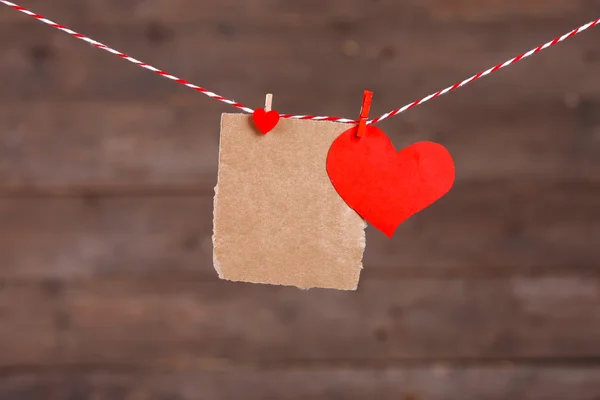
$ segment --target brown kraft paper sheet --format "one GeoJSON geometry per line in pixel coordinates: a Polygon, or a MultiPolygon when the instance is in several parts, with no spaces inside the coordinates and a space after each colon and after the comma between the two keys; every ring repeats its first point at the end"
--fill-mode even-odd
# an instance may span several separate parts
{"type": "Polygon", "coordinates": [[[213,259],[215,268],[220,278],[224,280],[294,286],[301,288],[326,288],[352,290],[357,288],[365,244],[365,222],[356,212],[347,206],[331,184],[326,171],[326,159],[329,148],[334,139],[352,126],[347,124],[319,121],[281,119],[276,127],[264,136],[254,126],[250,114],[222,114],[221,125],[218,182],[215,188],[214,209],[213,259]]]}

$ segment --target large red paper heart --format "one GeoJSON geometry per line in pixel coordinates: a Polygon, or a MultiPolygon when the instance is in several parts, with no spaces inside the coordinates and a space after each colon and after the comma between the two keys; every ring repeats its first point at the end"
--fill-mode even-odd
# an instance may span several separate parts
{"type": "Polygon", "coordinates": [[[398,152],[384,132],[376,127],[367,125],[364,137],[356,137],[357,127],[353,127],[340,135],[330,147],[327,159],[327,171],[333,185],[345,202],[366,220],[391,238],[395,230],[403,221],[437,201],[451,189],[455,178],[455,167],[450,154],[442,145],[431,142],[418,142],[398,152]]]}
{"type": "Polygon", "coordinates": [[[272,110],[268,112],[261,108],[255,110],[252,115],[254,123],[261,132],[265,134],[272,130],[277,124],[281,116],[276,111],[272,110]]]}

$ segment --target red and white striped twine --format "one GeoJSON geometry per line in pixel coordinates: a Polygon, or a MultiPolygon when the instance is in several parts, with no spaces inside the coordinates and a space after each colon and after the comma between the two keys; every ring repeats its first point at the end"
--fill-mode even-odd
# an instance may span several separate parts
{"type": "MultiPolygon", "coordinates": [[[[247,107],[240,103],[223,97],[208,90],[149,65],[96,41],[24,8],[7,0],[0,0],[0,2],[14,9],[30,16],[44,23],[69,34],[74,37],[85,41],[93,46],[109,52],[130,62],[166,78],[174,81],[246,112],[253,113],[253,109],[247,107]]],[[[384,114],[366,122],[369,124],[373,124],[396,115],[432,99],[447,93],[519,61],[549,47],[599,24],[600,17],[555,39],[480,73],[430,95],[384,114]]],[[[357,120],[337,117],[305,115],[281,114],[282,118],[310,120],[321,120],[345,123],[357,123],[357,120]]]]}

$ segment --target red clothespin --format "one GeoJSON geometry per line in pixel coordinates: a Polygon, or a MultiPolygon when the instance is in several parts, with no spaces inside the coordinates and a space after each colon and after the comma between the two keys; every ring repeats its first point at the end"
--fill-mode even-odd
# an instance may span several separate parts
{"type": "Polygon", "coordinates": [[[360,116],[357,133],[357,137],[363,137],[365,133],[366,125],[371,104],[373,95],[373,92],[366,90],[364,92],[361,109],[360,116]]]}

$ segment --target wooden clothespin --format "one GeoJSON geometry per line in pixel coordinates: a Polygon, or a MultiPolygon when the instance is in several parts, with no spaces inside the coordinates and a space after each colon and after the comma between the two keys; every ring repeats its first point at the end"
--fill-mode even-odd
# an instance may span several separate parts
{"type": "Polygon", "coordinates": [[[272,102],[273,96],[271,93],[267,93],[269,94],[266,94],[265,105],[265,111],[267,112],[271,111],[272,107],[272,102]]]}
{"type": "Polygon", "coordinates": [[[366,122],[367,122],[373,95],[373,92],[366,90],[364,92],[361,109],[359,122],[357,132],[357,137],[363,137],[365,133],[366,126],[366,122]]]}

